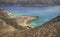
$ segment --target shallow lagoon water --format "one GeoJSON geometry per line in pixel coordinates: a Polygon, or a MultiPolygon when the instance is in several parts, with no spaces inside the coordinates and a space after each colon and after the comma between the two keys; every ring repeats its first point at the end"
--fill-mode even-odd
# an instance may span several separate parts
{"type": "Polygon", "coordinates": [[[38,7],[32,6],[0,6],[0,8],[4,8],[6,12],[7,11],[11,12],[13,16],[36,16],[40,17],[36,20],[31,21],[30,24],[31,25],[35,26],[39,26],[52,19],[59,15],[60,15],[60,6],[36,6],[38,7]]]}

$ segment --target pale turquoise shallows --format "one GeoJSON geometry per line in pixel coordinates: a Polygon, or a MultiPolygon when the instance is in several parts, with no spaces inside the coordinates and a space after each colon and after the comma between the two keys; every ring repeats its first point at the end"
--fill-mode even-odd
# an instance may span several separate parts
{"type": "Polygon", "coordinates": [[[30,25],[37,26],[39,26],[50,20],[55,17],[59,15],[60,15],[60,6],[37,6],[39,7],[31,6],[27,7],[29,6],[0,6],[0,8],[4,8],[7,12],[8,11],[12,12],[12,15],[15,16],[38,16],[38,19],[36,20],[32,20],[30,23],[30,25]]]}

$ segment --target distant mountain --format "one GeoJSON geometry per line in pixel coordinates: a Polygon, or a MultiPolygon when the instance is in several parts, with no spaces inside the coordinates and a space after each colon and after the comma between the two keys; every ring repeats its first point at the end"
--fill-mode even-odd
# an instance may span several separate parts
{"type": "Polygon", "coordinates": [[[60,0],[0,0],[0,5],[60,5],[60,0]]]}

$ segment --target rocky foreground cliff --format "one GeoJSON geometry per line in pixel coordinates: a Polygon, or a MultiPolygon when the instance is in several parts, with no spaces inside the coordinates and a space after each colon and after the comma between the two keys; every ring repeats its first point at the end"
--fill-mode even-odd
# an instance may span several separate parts
{"type": "Polygon", "coordinates": [[[0,10],[0,37],[60,37],[60,16],[58,16],[55,18],[54,18],[51,20],[42,25],[38,27],[28,29],[22,26],[17,24],[15,20],[10,18],[11,19],[6,19],[8,18],[4,15],[2,15],[2,10],[0,10]],[[4,16],[6,17],[3,17],[4,16]]]}

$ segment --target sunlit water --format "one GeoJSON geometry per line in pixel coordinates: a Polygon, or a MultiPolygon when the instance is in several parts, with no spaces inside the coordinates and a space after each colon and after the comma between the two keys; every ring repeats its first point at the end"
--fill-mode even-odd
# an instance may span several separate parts
{"type": "Polygon", "coordinates": [[[6,11],[10,11],[11,12],[13,16],[36,16],[40,17],[36,20],[32,20],[30,23],[30,25],[37,26],[39,26],[50,20],[55,17],[59,15],[60,15],[60,6],[41,6],[37,7],[31,6],[30,7],[26,6],[0,6],[0,8],[4,8],[6,11]]]}

